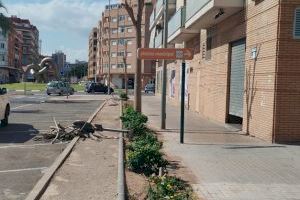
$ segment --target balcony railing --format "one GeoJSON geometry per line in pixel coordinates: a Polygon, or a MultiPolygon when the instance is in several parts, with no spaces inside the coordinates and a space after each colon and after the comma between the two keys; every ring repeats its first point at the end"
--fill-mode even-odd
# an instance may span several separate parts
{"type": "Polygon", "coordinates": [[[183,27],[184,27],[186,19],[186,7],[181,7],[176,13],[170,20],[168,23],[168,37],[169,37],[175,33],[176,31],[183,27]]]}
{"type": "Polygon", "coordinates": [[[189,0],[188,2],[187,0],[186,11],[186,20],[188,20],[192,17],[206,5],[211,1],[213,0],[189,0]]]}
{"type": "Polygon", "coordinates": [[[163,31],[161,31],[155,38],[155,48],[157,48],[161,46],[163,41],[163,31]]]}
{"type": "Polygon", "coordinates": [[[155,5],[156,9],[155,8],[156,12],[159,12],[162,7],[163,7],[164,1],[165,0],[158,0],[156,3],[156,7],[155,5]]]}

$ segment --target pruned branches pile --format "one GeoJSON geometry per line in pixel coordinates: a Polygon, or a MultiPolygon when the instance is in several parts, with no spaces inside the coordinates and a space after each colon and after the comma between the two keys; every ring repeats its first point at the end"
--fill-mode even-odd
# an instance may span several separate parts
{"type": "Polygon", "coordinates": [[[106,136],[104,136],[98,133],[95,132],[98,131],[103,131],[102,126],[98,124],[94,125],[88,122],[84,121],[76,121],[70,126],[64,126],[59,123],[53,118],[55,126],[51,126],[49,132],[43,133],[42,132],[39,136],[35,137],[35,140],[40,140],[51,141],[52,144],[56,142],[62,142],[72,140],[73,138],[78,136],[78,137],[86,139],[87,138],[91,138],[91,139],[100,141],[104,138],[106,138],[106,136]]]}

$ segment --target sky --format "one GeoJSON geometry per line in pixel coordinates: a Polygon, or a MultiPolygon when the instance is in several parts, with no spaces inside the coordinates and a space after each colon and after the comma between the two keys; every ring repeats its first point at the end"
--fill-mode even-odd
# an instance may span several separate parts
{"type": "Polygon", "coordinates": [[[62,50],[67,56],[67,62],[74,62],[76,59],[86,61],[88,60],[88,37],[92,27],[97,26],[97,24],[105,5],[108,4],[108,0],[2,0],[8,11],[7,16],[12,15],[16,15],[21,18],[29,19],[33,25],[38,27],[40,34],[40,40],[42,40],[42,55],[52,55],[55,51],[62,50]]]}

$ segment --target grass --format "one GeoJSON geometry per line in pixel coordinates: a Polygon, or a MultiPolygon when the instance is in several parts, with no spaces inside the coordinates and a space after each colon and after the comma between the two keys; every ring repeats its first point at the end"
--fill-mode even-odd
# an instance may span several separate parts
{"type": "MultiPolygon", "coordinates": [[[[26,82],[26,90],[36,90],[45,91],[46,87],[46,84],[44,83],[38,83],[26,82]]],[[[24,90],[24,83],[13,83],[9,84],[0,84],[0,87],[3,88],[7,88],[9,90],[24,90]]],[[[82,86],[78,84],[71,84],[71,85],[75,90],[76,91],[84,91],[84,86],[82,86]]]]}

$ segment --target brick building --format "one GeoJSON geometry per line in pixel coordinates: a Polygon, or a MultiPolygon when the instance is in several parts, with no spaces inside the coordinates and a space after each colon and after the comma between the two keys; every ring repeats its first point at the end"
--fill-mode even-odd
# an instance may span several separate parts
{"type": "MultiPolygon", "coordinates": [[[[21,46],[22,52],[21,65],[24,66],[29,65],[27,64],[38,63],[39,61],[39,54],[40,56],[39,47],[39,32],[36,26],[32,25],[28,19],[22,19],[15,16],[13,16],[10,18],[12,25],[13,29],[19,34],[22,39],[22,43],[21,46]]],[[[34,80],[34,77],[28,72],[26,75],[27,80],[34,80]]]]}
{"type": "MultiPolygon", "coordinates": [[[[175,1],[169,0],[170,14],[168,40],[169,44],[179,47],[186,47],[195,49],[195,56],[193,60],[187,63],[187,80],[185,84],[186,92],[186,107],[212,120],[224,123],[240,124],[243,132],[270,142],[300,142],[300,7],[300,1],[290,0],[236,0],[232,1],[214,0],[179,0],[175,1]]],[[[168,64],[168,79],[167,84],[169,100],[175,104],[179,104],[180,80],[180,61],[173,61],[168,64]]],[[[152,22],[150,27],[152,44],[158,46],[162,39],[159,31],[163,25],[159,19],[161,15],[162,0],[155,2],[155,8],[151,18],[152,22]]],[[[157,79],[157,88],[160,93],[161,81],[161,66],[158,62],[156,73],[157,79]]]]}
{"type": "MultiPolygon", "coordinates": [[[[108,82],[109,67],[110,69],[112,87],[119,88],[125,88],[125,64],[128,78],[128,88],[134,88],[134,76],[136,69],[136,34],[135,29],[127,12],[121,4],[113,4],[106,6],[99,24],[98,29],[100,32],[98,35],[98,45],[96,56],[96,65],[99,79],[106,83],[108,82]]],[[[149,20],[152,10],[152,6],[147,4],[144,9],[142,24],[142,47],[148,47],[150,38],[149,29],[149,20]]],[[[142,86],[150,82],[154,81],[155,75],[155,69],[151,61],[142,61],[142,86]]],[[[137,11],[137,6],[134,6],[135,2],[131,1],[133,4],[135,14],[137,11]]],[[[93,63],[94,55],[89,58],[89,62],[93,63]]],[[[93,65],[89,65],[89,71],[92,73],[93,65]]],[[[90,53],[92,48],[95,48],[90,46],[90,53]]],[[[89,77],[92,78],[93,74],[89,77]]]]}
{"type": "MultiPolygon", "coordinates": [[[[89,38],[89,51],[88,58],[89,56],[88,65],[88,79],[93,80],[97,79],[97,75],[100,73],[97,70],[97,60],[98,44],[99,40],[98,38],[99,32],[97,27],[94,27],[90,33],[89,38]]],[[[99,59],[100,61],[100,58],[99,59]]]]}

